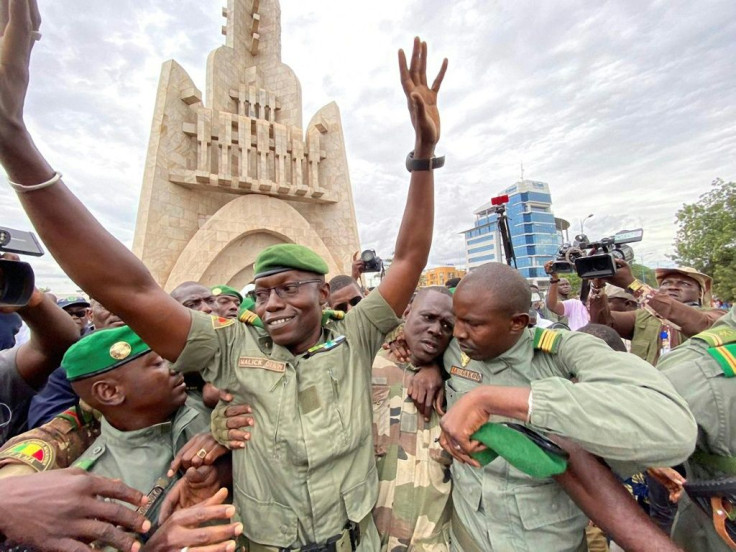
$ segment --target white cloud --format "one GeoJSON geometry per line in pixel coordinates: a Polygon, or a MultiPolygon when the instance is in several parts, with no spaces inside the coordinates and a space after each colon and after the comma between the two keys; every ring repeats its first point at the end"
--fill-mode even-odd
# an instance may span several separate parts
{"type": "MultiPolygon", "coordinates": [[[[682,2],[485,2],[481,0],[365,3],[335,0],[286,0],[282,1],[282,60],[293,68],[302,83],[304,120],[333,99],[341,108],[362,245],[390,256],[409,180],[402,161],[414,143],[397,74],[396,49],[408,48],[417,33],[430,42],[430,72],[436,71],[443,55],[451,60],[440,98],[444,134],[437,151],[447,154],[447,166],[437,172],[437,211],[431,264],[463,261],[461,230],[471,226],[473,209],[519,178],[519,164],[523,159],[526,177],[546,181],[551,185],[555,212],[578,228],[580,218],[594,212],[585,229],[593,239],[627,227],[644,226],[645,240],[635,248],[649,265],[665,262],[675,234],[674,213],[684,202],[694,202],[714,178],[736,179],[736,108],[732,99],[736,81],[731,65],[736,53],[736,4],[728,0],[704,3],[682,2]]],[[[174,57],[203,89],[207,53],[221,43],[222,1],[108,2],[58,0],[41,3],[44,39],[34,49],[31,94],[27,103],[28,120],[39,147],[106,227],[130,246],[159,71],[163,61],[174,57]]],[[[59,269],[48,257],[35,263],[42,284],[64,287],[59,269]]],[[[14,198],[3,211],[2,225],[23,228],[30,226],[14,198]]]]}

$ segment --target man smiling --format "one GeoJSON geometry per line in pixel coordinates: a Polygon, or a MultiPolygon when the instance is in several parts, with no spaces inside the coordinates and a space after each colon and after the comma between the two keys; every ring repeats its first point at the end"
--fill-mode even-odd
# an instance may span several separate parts
{"type": "Polygon", "coordinates": [[[403,51],[399,52],[400,77],[414,129],[414,148],[405,161],[411,176],[405,211],[398,234],[392,268],[375,291],[346,316],[322,329],[321,310],[330,290],[323,280],[326,266],[305,248],[290,249],[288,243],[263,252],[255,262],[256,310],[268,331],[186,309],[157,285],[144,265],[104,229],[64,184],[37,149],[23,120],[23,107],[28,83],[30,52],[41,21],[35,1],[14,0],[2,43],[0,74],[0,160],[44,243],[70,277],[124,320],[149,347],[184,371],[200,370],[219,388],[231,390],[236,401],[252,403],[258,427],[248,449],[233,451],[234,495],[253,552],[310,546],[339,550],[375,550],[378,538],[370,513],[376,499],[377,482],[371,435],[370,372],[373,358],[408,303],[426,262],[431,244],[434,213],[434,170],[444,163],[433,155],[441,133],[437,97],[447,65],[446,59],[431,87],[426,81],[427,45],[416,37],[409,65],[403,51]]]}

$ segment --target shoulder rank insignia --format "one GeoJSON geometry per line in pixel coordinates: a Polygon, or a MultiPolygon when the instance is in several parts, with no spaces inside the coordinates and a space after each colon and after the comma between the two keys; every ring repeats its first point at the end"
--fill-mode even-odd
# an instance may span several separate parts
{"type": "Polygon", "coordinates": [[[711,347],[715,347],[730,343],[736,342],[736,329],[724,325],[708,329],[692,337],[692,339],[697,339],[706,342],[711,347]]]}
{"type": "Polygon", "coordinates": [[[211,318],[212,326],[215,330],[230,326],[235,323],[235,319],[230,319],[213,315],[211,318]]]}
{"type": "Polygon", "coordinates": [[[321,323],[323,326],[332,320],[343,320],[346,314],[344,311],[340,311],[328,309],[324,309],[322,312],[322,319],[321,323]]]}
{"type": "Polygon", "coordinates": [[[346,341],[346,336],[340,335],[331,340],[325,342],[314,346],[308,349],[307,353],[304,356],[305,359],[315,355],[316,354],[326,352],[332,350],[346,341]]]}
{"type": "Polygon", "coordinates": [[[708,348],[707,351],[710,356],[718,363],[726,378],[736,377],[736,342],[734,342],[708,348]]]}
{"type": "Polygon", "coordinates": [[[55,450],[47,443],[38,439],[28,439],[19,442],[14,445],[0,454],[0,458],[11,458],[29,466],[38,472],[46,471],[53,465],[55,458],[55,450]]]}
{"type": "Polygon", "coordinates": [[[534,349],[553,354],[557,353],[562,338],[562,334],[554,330],[547,329],[536,327],[535,330],[533,345],[534,349]]]}
{"type": "Polygon", "coordinates": [[[246,309],[238,317],[239,321],[248,325],[265,329],[262,321],[258,315],[251,311],[246,309]]]}
{"type": "Polygon", "coordinates": [[[463,368],[467,366],[470,362],[471,360],[469,356],[465,353],[461,351],[460,360],[461,358],[461,363],[463,368]]]}

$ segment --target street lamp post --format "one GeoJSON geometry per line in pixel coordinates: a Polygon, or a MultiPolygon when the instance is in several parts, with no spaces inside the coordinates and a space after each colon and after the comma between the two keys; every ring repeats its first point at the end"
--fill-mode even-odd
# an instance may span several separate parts
{"type": "Polygon", "coordinates": [[[580,220],[580,234],[584,234],[584,223],[589,219],[594,216],[593,214],[589,214],[588,216],[583,219],[580,220]]]}

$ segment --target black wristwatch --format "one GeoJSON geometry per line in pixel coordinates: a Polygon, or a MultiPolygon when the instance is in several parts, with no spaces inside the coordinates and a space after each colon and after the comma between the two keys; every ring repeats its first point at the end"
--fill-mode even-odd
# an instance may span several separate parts
{"type": "Polygon", "coordinates": [[[442,167],[445,162],[445,156],[438,157],[434,157],[427,159],[414,159],[414,151],[412,151],[407,155],[406,162],[406,167],[409,172],[418,171],[427,171],[442,167]]]}

